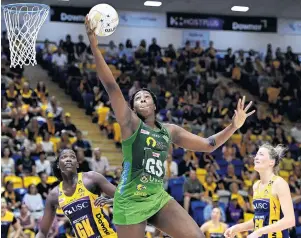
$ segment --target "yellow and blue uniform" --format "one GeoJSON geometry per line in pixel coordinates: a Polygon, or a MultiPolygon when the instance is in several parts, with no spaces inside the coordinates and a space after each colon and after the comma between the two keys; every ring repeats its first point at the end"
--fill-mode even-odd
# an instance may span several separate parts
{"type": "MultiPolygon", "coordinates": [[[[279,199],[272,194],[272,186],[274,182],[279,176],[274,176],[269,182],[264,189],[261,190],[259,189],[260,181],[258,182],[256,187],[254,190],[253,200],[254,210],[254,217],[255,231],[261,228],[272,224],[280,220],[283,216],[279,199]]],[[[273,232],[262,236],[261,238],[289,238],[289,233],[287,229],[282,231],[277,232],[273,232]]]]}
{"type": "Polygon", "coordinates": [[[13,213],[8,211],[6,211],[4,216],[1,217],[1,237],[8,237],[9,230],[11,225],[14,225],[17,221],[13,213]]]}
{"type": "Polygon", "coordinates": [[[59,188],[59,205],[69,220],[75,233],[78,238],[117,238],[117,235],[115,231],[115,228],[101,207],[94,206],[94,203],[98,196],[99,195],[91,193],[84,185],[83,182],[83,177],[82,173],[78,173],[78,180],[75,192],[72,196],[68,196],[64,194],[63,189],[63,185],[61,181],[59,188]]]}
{"type": "Polygon", "coordinates": [[[208,230],[207,228],[206,234],[206,238],[223,238],[224,236],[225,228],[221,222],[220,225],[216,227],[212,221],[209,221],[208,230]]]}

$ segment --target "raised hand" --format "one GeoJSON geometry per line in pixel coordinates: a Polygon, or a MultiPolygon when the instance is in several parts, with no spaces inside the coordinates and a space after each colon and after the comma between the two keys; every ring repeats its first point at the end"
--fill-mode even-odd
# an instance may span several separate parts
{"type": "Polygon", "coordinates": [[[108,198],[101,196],[97,198],[94,203],[95,206],[101,206],[101,207],[105,205],[111,205],[113,204],[113,200],[112,198],[108,198]]]}
{"type": "Polygon", "coordinates": [[[232,123],[235,128],[238,129],[243,125],[247,117],[248,117],[254,113],[256,111],[254,110],[248,113],[248,111],[252,104],[252,100],[245,108],[245,96],[243,96],[243,99],[239,99],[236,110],[235,109],[235,114],[232,119],[232,123]]]}
{"type": "Polygon", "coordinates": [[[90,21],[88,17],[88,14],[85,19],[85,26],[88,37],[91,44],[92,46],[92,43],[95,47],[98,43],[97,36],[96,38],[95,31],[96,27],[92,28],[91,22],[90,21]]]}

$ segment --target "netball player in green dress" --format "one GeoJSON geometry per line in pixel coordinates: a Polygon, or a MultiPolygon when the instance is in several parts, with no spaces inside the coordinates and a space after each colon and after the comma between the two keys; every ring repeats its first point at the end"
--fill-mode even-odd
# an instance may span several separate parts
{"type": "Polygon", "coordinates": [[[245,98],[239,101],[231,124],[222,131],[208,138],[203,138],[193,134],[178,126],[173,124],[162,124],[155,120],[156,98],[151,91],[144,89],[138,91],[131,98],[129,107],[123,96],[119,86],[116,82],[98,47],[98,42],[93,29],[91,29],[88,19],[86,19],[86,28],[92,51],[95,59],[98,76],[107,92],[118,123],[120,124],[122,135],[123,169],[121,180],[114,196],[113,215],[113,221],[115,224],[119,238],[144,238],[146,223],[152,224],[162,231],[175,238],[195,238],[204,237],[197,225],[187,212],[173,199],[165,191],[163,187],[163,178],[165,173],[163,164],[167,157],[170,143],[173,143],[188,150],[204,152],[211,152],[227,141],[236,130],[242,126],[248,116],[254,113],[254,111],[248,113],[251,103],[244,107],[245,98]]]}

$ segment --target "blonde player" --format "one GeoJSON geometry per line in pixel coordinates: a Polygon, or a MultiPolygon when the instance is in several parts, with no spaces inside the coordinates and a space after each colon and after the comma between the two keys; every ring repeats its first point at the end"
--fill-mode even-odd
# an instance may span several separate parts
{"type": "Polygon", "coordinates": [[[247,238],[255,238],[259,237],[266,238],[288,238],[289,236],[288,228],[295,226],[295,218],[292,200],[288,183],[280,177],[275,175],[277,171],[280,161],[286,150],[284,146],[278,144],[275,148],[269,144],[264,144],[259,149],[254,159],[254,169],[260,174],[260,180],[256,182],[253,186],[254,193],[253,197],[254,213],[254,219],[244,223],[235,225],[225,231],[225,237],[234,237],[236,233],[253,230],[253,232],[247,238]]]}

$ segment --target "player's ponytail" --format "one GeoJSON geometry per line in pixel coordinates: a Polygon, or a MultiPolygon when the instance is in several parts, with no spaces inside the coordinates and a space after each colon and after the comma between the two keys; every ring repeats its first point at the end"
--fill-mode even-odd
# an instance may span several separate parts
{"type": "Polygon", "coordinates": [[[274,169],[275,174],[277,174],[279,170],[279,166],[281,161],[288,149],[285,145],[279,144],[275,147],[269,144],[264,144],[261,147],[265,148],[269,151],[269,155],[271,159],[275,160],[274,169]]]}

